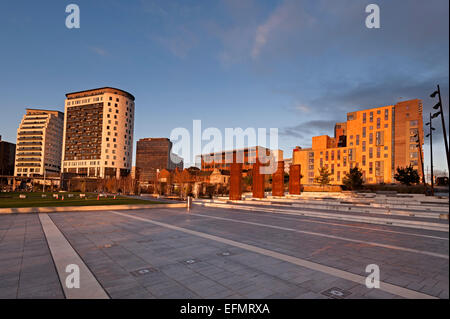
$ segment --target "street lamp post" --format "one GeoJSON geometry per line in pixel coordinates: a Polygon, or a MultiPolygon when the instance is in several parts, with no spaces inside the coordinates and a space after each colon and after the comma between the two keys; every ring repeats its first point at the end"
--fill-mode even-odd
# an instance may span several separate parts
{"type": "Polygon", "coordinates": [[[422,179],[424,186],[424,191],[426,195],[427,193],[427,187],[425,175],[424,168],[424,159],[422,151],[421,143],[419,135],[419,132],[418,132],[413,136],[417,138],[416,141],[417,145],[416,146],[419,150],[419,154],[420,158],[422,175],[422,179]]]}
{"type": "Polygon", "coordinates": [[[432,134],[435,129],[435,128],[432,127],[432,119],[438,116],[439,114],[439,112],[432,115],[430,112],[430,119],[428,123],[425,124],[430,127],[430,133],[425,136],[430,138],[430,151],[431,169],[431,195],[434,196],[434,181],[433,162],[433,157],[432,138],[432,134]]]}
{"type": "Polygon", "coordinates": [[[437,94],[438,96],[439,101],[433,108],[436,110],[440,109],[438,110],[440,111],[436,113],[432,116],[434,117],[441,116],[443,134],[444,136],[444,140],[446,155],[448,168],[449,172],[450,170],[449,151],[448,146],[447,136],[445,123],[443,109],[441,95],[440,91],[440,87],[441,86],[437,85],[437,90],[430,95],[431,98],[434,98],[437,94]]]}
{"type": "Polygon", "coordinates": [[[43,189],[43,193],[45,193],[46,179],[46,171],[44,166],[44,180],[43,189]]]}

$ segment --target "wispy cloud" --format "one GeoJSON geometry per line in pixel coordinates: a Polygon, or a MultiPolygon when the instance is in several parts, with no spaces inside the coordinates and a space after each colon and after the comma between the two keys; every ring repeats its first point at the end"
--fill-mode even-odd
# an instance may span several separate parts
{"type": "Polygon", "coordinates": [[[303,113],[307,113],[311,112],[310,106],[309,108],[307,105],[300,103],[296,103],[296,106],[295,104],[294,109],[303,113]]]}
{"type": "Polygon", "coordinates": [[[307,121],[294,126],[286,127],[280,130],[280,135],[293,137],[301,139],[305,139],[310,137],[314,135],[323,135],[333,131],[334,127],[335,121],[329,120],[310,120],[312,121],[307,121]]]}
{"type": "Polygon", "coordinates": [[[184,26],[180,26],[175,33],[176,34],[163,36],[155,35],[149,36],[154,40],[168,50],[175,56],[181,58],[185,58],[198,42],[198,40],[194,33],[190,31],[184,26]]]}
{"type": "Polygon", "coordinates": [[[108,55],[108,52],[106,50],[99,47],[93,46],[94,47],[90,47],[90,50],[94,52],[95,53],[100,56],[104,56],[108,55]]]}
{"type": "Polygon", "coordinates": [[[272,12],[266,21],[257,27],[256,34],[254,38],[254,43],[251,52],[251,58],[257,58],[261,53],[261,52],[268,43],[269,39],[276,40],[281,34],[284,38],[289,37],[295,33],[305,31],[304,29],[313,25],[316,20],[304,10],[304,5],[303,1],[293,0],[286,0],[272,12]]]}

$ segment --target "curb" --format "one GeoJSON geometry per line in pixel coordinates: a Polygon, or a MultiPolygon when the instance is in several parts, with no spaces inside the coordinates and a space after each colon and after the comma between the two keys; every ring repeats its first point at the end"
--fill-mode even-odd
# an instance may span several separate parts
{"type": "Polygon", "coordinates": [[[186,203],[177,203],[175,204],[153,204],[121,205],[110,205],[88,206],[77,206],[55,207],[32,207],[10,208],[4,208],[0,209],[0,214],[29,213],[42,213],[65,212],[94,211],[122,210],[145,209],[168,208],[186,208],[186,203]]]}

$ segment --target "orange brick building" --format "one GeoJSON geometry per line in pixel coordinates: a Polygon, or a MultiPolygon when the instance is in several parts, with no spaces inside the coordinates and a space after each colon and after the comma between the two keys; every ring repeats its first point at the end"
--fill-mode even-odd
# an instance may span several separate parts
{"type": "Polygon", "coordinates": [[[352,168],[356,166],[362,169],[365,182],[370,184],[379,183],[395,183],[394,176],[397,167],[404,167],[412,164],[422,177],[420,152],[423,152],[417,146],[415,134],[419,134],[421,148],[423,144],[423,132],[422,101],[417,99],[398,103],[394,105],[386,106],[348,113],[346,122],[336,123],[333,138],[326,135],[312,137],[312,148],[304,149],[297,147],[293,152],[293,164],[301,164],[302,184],[314,184],[314,177],[319,176],[319,169],[325,165],[331,174],[331,184],[340,185],[346,173],[352,168]]]}
{"type": "Polygon", "coordinates": [[[226,170],[230,170],[231,164],[233,161],[233,156],[236,156],[238,162],[243,163],[242,168],[244,171],[252,169],[254,164],[259,156],[259,152],[265,152],[265,156],[269,156],[272,154],[277,161],[283,160],[283,151],[279,150],[271,150],[264,147],[258,146],[260,147],[251,147],[237,150],[233,150],[214,153],[206,154],[201,154],[201,171],[212,171],[215,169],[226,170]]]}

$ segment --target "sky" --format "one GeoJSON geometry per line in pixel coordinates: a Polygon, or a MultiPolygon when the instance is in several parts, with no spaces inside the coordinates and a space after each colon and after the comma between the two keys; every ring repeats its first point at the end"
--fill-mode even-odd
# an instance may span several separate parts
{"type": "MultiPolygon", "coordinates": [[[[391,105],[403,100],[418,98],[423,100],[425,120],[436,101],[428,97],[440,83],[448,127],[449,73],[449,0],[308,0],[188,0],[180,1],[122,0],[78,0],[4,1],[0,3],[0,134],[3,140],[15,142],[18,125],[27,107],[64,110],[65,93],[107,86],[116,87],[132,93],[136,97],[134,141],[146,137],[169,137],[173,128],[182,127],[192,131],[193,120],[202,120],[202,128],[215,127],[224,132],[225,128],[279,128],[279,147],[290,157],[295,146],[310,147],[312,136],[327,134],[332,136],[335,122],[345,121],[347,112],[380,106],[391,105]],[[380,8],[381,27],[376,29],[365,28],[366,6],[375,2],[380,8]],[[65,25],[67,14],[64,9],[72,2],[80,7],[80,29],[68,29],[65,25]]],[[[436,169],[447,169],[440,121],[435,120],[433,142],[436,169]]],[[[424,147],[425,165],[429,166],[429,147],[427,142],[424,147]]]]}

